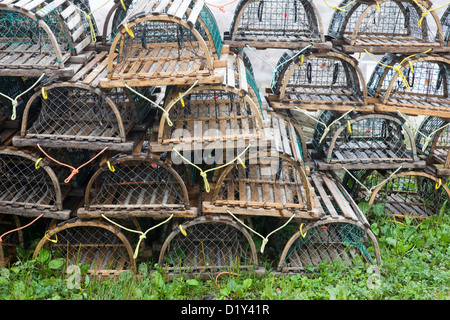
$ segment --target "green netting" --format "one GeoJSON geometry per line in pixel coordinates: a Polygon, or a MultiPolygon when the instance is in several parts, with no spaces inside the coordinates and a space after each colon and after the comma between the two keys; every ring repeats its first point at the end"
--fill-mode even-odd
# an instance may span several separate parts
{"type": "MultiPolygon", "coordinates": [[[[217,22],[213,14],[207,6],[205,5],[201,11],[199,15],[200,19],[205,23],[211,36],[219,59],[221,55],[223,46],[222,37],[221,39],[220,31],[218,27],[217,22]]],[[[204,35],[205,31],[200,28],[202,36],[204,36],[205,40],[209,40],[204,35]]]]}

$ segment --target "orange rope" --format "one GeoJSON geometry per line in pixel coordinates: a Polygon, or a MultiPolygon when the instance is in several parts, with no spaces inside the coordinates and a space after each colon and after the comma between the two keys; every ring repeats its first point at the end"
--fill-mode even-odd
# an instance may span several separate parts
{"type": "Polygon", "coordinates": [[[220,287],[220,285],[216,282],[218,281],[218,277],[223,274],[227,274],[225,273],[232,274],[238,276],[239,276],[239,274],[232,272],[226,271],[222,271],[224,272],[219,272],[221,273],[217,274],[215,281],[219,289],[220,287]]]}
{"type": "Polygon", "coordinates": [[[229,5],[237,1],[238,0],[234,0],[230,2],[223,5],[217,6],[219,5],[215,5],[207,2],[204,3],[206,4],[210,6],[211,6],[215,7],[219,9],[224,13],[225,13],[225,9],[224,7],[229,5]]]}
{"type": "Polygon", "coordinates": [[[55,159],[51,157],[41,148],[39,144],[37,144],[37,146],[48,158],[57,163],[63,166],[65,166],[71,169],[72,169],[72,173],[64,180],[65,183],[69,183],[72,177],[78,173],[79,173],[79,169],[93,161],[96,158],[101,154],[107,149],[108,149],[108,146],[106,147],[102,150],[95,156],[91,159],[82,165],[77,168],[75,168],[71,166],[64,163],[60,162],[55,159]]]}
{"type": "Polygon", "coordinates": [[[36,221],[44,215],[44,213],[43,213],[40,215],[31,222],[28,224],[24,226],[8,231],[2,235],[0,237],[0,244],[3,240],[1,239],[6,235],[13,232],[18,231],[27,227],[34,223],[36,221]]]}

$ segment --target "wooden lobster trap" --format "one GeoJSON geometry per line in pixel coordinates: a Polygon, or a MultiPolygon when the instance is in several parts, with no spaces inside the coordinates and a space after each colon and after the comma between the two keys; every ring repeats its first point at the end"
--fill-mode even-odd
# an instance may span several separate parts
{"type": "Polygon", "coordinates": [[[224,83],[218,84],[201,85],[191,88],[179,86],[175,86],[168,89],[164,105],[164,112],[159,125],[157,141],[151,144],[151,152],[158,152],[170,151],[174,148],[179,149],[204,149],[209,146],[219,149],[230,147],[234,148],[238,142],[248,143],[264,138],[263,123],[261,111],[261,102],[258,89],[251,73],[245,66],[242,59],[230,54],[227,60],[227,70],[224,76],[224,83]]]}
{"type": "Polygon", "coordinates": [[[70,77],[80,68],[89,54],[83,51],[92,41],[84,22],[84,18],[77,6],[68,1],[55,0],[47,2],[43,1],[3,0],[0,4],[0,76],[22,76],[37,77],[44,73],[48,76],[70,77]]]}
{"type": "MultiPolygon", "coordinates": [[[[29,100],[24,112],[20,136],[14,137],[13,144],[19,147],[40,145],[44,147],[59,148],[73,148],[93,150],[101,150],[107,146],[109,150],[124,151],[131,151],[143,137],[148,125],[148,119],[151,115],[154,108],[150,102],[126,88],[114,88],[106,91],[98,89],[98,81],[106,72],[107,52],[101,52],[91,61],[81,69],[68,81],[58,81],[42,85],[29,100]],[[28,118],[34,110],[39,110],[37,119],[31,123],[28,118]]],[[[155,87],[138,89],[138,93],[154,100],[155,87]]]]}
{"type": "Polygon", "coordinates": [[[69,174],[66,169],[58,166],[50,166],[44,159],[42,162],[38,156],[29,152],[19,150],[12,148],[4,148],[0,150],[0,209],[1,213],[18,215],[29,217],[36,217],[43,213],[43,218],[52,218],[61,220],[65,220],[69,218],[71,213],[71,209],[66,209],[63,205],[68,196],[71,186],[68,184],[59,183],[69,174]]]}
{"type": "Polygon", "coordinates": [[[130,270],[136,273],[136,262],[133,256],[133,250],[130,242],[120,230],[111,224],[94,220],[90,220],[70,219],[72,220],[62,222],[49,230],[36,246],[33,256],[34,260],[42,249],[48,250],[52,253],[52,257],[64,258],[66,261],[65,265],[68,273],[75,266],[82,267],[87,265],[89,274],[100,275],[116,275],[124,271],[130,270]]]}
{"type": "Polygon", "coordinates": [[[336,115],[328,111],[321,111],[314,133],[312,144],[315,150],[313,158],[317,159],[318,169],[323,170],[339,170],[343,168],[350,170],[369,169],[385,169],[402,167],[407,168],[425,168],[425,161],[419,159],[414,141],[414,136],[408,127],[403,125],[405,121],[401,118],[393,115],[379,113],[363,115],[353,114],[336,115]]]}
{"type": "Polygon", "coordinates": [[[404,57],[386,56],[381,59],[382,64],[377,65],[370,78],[368,85],[368,94],[379,99],[381,103],[375,103],[374,111],[383,112],[399,112],[411,115],[419,115],[436,116],[444,118],[449,118],[449,112],[450,100],[449,96],[450,70],[450,59],[441,55],[434,55],[418,56],[411,58],[407,63],[404,57]],[[392,68],[399,67],[398,72],[392,68]],[[399,62],[403,62],[401,65],[397,66],[399,62]]]}
{"type": "Polygon", "coordinates": [[[118,32],[118,27],[122,21],[126,18],[127,15],[139,1],[137,0],[114,0],[112,5],[104,18],[104,22],[102,32],[101,31],[102,36],[101,38],[102,44],[110,44],[114,39],[118,32]]]}
{"type": "Polygon", "coordinates": [[[348,53],[361,52],[365,49],[375,54],[382,54],[386,52],[399,53],[416,53],[419,48],[449,51],[444,45],[444,37],[441,23],[437,14],[433,11],[426,15],[422,14],[433,7],[431,1],[420,1],[420,7],[417,1],[411,0],[400,0],[392,1],[388,0],[378,1],[371,0],[363,1],[343,0],[334,13],[329,26],[328,34],[334,39],[334,45],[342,47],[343,51],[348,53]],[[438,30],[436,38],[433,29],[438,30]]]}
{"type": "Polygon", "coordinates": [[[294,51],[286,51],[278,61],[276,72],[267,96],[270,106],[276,110],[299,108],[310,111],[325,110],[332,110],[340,112],[346,112],[352,109],[356,111],[371,111],[374,107],[367,104],[367,92],[364,78],[356,59],[345,54],[336,51],[320,52],[309,50],[300,54],[294,51]]]}
{"type": "Polygon", "coordinates": [[[84,207],[77,210],[77,216],[83,218],[97,218],[103,215],[110,218],[119,219],[150,217],[157,219],[166,218],[172,215],[176,218],[194,218],[197,214],[196,199],[191,199],[192,193],[188,193],[187,184],[190,179],[186,175],[184,166],[173,166],[149,155],[144,153],[137,155],[119,155],[112,159],[109,164],[105,164],[93,174],[86,188],[84,207]]]}
{"type": "Polygon", "coordinates": [[[247,0],[241,0],[236,7],[229,31],[225,32],[224,39],[230,47],[245,47],[246,45],[257,48],[286,48],[297,49],[301,47],[312,43],[316,47],[327,48],[325,43],[321,18],[319,13],[315,5],[312,1],[300,0],[291,1],[281,0],[261,0],[257,1],[247,0]]]}
{"type": "Polygon", "coordinates": [[[20,228],[21,226],[18,216],[14,215],[4,214],[0,214],[0,235],[1,239],[0,244],[0,268],[7,267],[10,261],[15,257],[16,253],[16,247],[24,247],[24,239],[22,230],[17,230],[13,232],[13,230],[20,228]]]}
{"type": "Polygon", "coordinates": [[[107,78],[100,80],[100,86],[104,88],[123,87],[127,84],[132,87],[162,85],[184,85],[196,83],[221,83],[223,76],[214,72],[226,65],[226,60],[221,59],[223,46],[218,27],[211,11],[207,8],[202,0],[189,0],[155,1],[140,1],[128,12],[126,17],[118,27],[119,31],[111,45],[107,78]],[[116,62],[113,54],[118,52],[118,57],[116,62]]]}
{"type": "Polygon", "coordinates": [[[400,218],[404,218],[406,216],[420,218],[425,218],[430,216],[439,214],[444,202],[449,200],[450,194],[450,189],[442,179],[432,174],[422,171],[404,171],[392,175],[385,179],[374,189],[368,202],[370,206],[377,204],[383,204],[385,215],[393,215],[400,218]]]}

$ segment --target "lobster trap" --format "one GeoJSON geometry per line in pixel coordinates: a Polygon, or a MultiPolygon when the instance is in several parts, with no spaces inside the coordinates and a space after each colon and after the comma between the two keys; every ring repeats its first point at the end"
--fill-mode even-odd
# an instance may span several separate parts
{"type": "Polygon", "coordinates": [[[138,155],[120,155],[111,160],[109,165],[105,164],[93,174],[86,188],[84,207],[77,210],[77,216],[83,218],[96,218],[104,215],[111,218],[125,219],[132,217],[150,217],[158,219],[170,216],[188,218],[194,218],[197,214],[197,208],[190,196],[186,184],[190,180],[186,175],[186,169],[182,166],[174,167],[158,159],[152,157],[146,154],[138,155]]]}
{"type": "Polygon", "coordinates": [[[443,56],[431,55],[419,57],[412,57],[407,64],[403,57],[384,56],[380,63],[385,65],[377,65],[370,78],[368,85],[368,91],[370,95],[379,99],[381,103],[375,103],[374,111],[383,112],[400,112],[411,115],[417,115],[438,116],[444,118],[449,118],[449,111],[450,99],[448,94],[450,77],[450,60],[443,56]],[[399,67],[399,72],[393,69],[398,63],[401,58],[403,63],[399,67]]]}
{"type": "Polygon", "coordinates": [[[261,109],[261,103],[258,90],[251,74],[244,65],[242,59],[228,59],[228,68],[226,76],[227,82],[219,85],[201,85],[193,88],[181,87],[171,87],[166,97],[164,105],[164,113],[159,125],[157,142],[151,144],[151,152],[169,151],[173,148],[182,149],[188,148],[194,150],[199,148],[204,149],[205,145],[220,149],[231,146],[241,141],[247,143],[264,138],[261,109]]]}
{"type": "MultiPolygon", "coordinates": [[[[442,28],[442,32],[444,37],[444,44],[445,46],[449,46],[450,45],[449,40],[450,42],[450,7],[447,7],[447,8],[441,17],[440,21],[441,21],[442,28]]],[[[436,38],[438,38],[439,34],[438,35],[437,33],[436,38]]]]}
{"type": "MultiPolygon", "coordinates": [[[[13,144],[20,147],[40,145],[44,147],[58,147],[94,150],[100,150],[106,147],[110,150],[123,151],[131,151],[143,137],[148,124],[148,119],[152,114],[153,107],[150,102],[126,88],[116,88],[106,91],[98,89],[98,81],[106,70],[106,52],[102,52],[91,61],[68,81],[45,84],[30,99],[24,112],[20,136],[14,137],[13,144]],[[39,114],[36,120],[30,124],[28,117],[35,105],[40,105],[39,114]]],[[[154,100],[155,87],[138,89],[139,93],[144,95],[154,100]]]]}
{"type": "Polygon", "coordinates": [[[4,214],[0,214],[0,235],[1,239],[0,244],[0,268],[7,267],[10,261],[15,257],[16,253],[16,248],[19,247],[24,248],[24,239],[22,230],[17,230],[12,233],[12,230],[22,227],[18,217],[15,215],[4,214]]]}
{"type": "Polygon", "coordinates": [[[102,34],[102,44],[106,44],[114,40],[115,36],[116,36],[118,31],[117,29],[120,24],[126,17],[128,12],[130,12],[135,5],[140,1],[137,0],[114,0],[113,4],[110,8],[104,19],[102,34]]]}
{"type": "Polygon", "coordinates": [[[341,112],[346,112],[352,109],[356,111],[369,111],[374,110],[372,106],[367,105],[367,92],[364,78],[358,66],[357,60],[345,54],[333,51],[325,52],[315,52],[311,50],[299,55],[300,52],[286,51],[279,60],[268,97],[269,105],[276,110],[299,108],[310,111],[325,110],[331,110],[341,112]]]}
{"type": "Polygon", "coordinates": [[[200,216],[192,220],[187,221],[180,225],[175,227],[165,240],[161,249],[159,257],[158,265],[165,268],[167,271],[175,274],[182,271],[192,274],[196,274],[210,272],[228,271],[233,270],[235,271],[255,269],[258,265],[258,258],[254,242],[248,231],[241,225],[227,216],[218,216],[210,217],[200,216]]]}
{"type": "Polygon", "coordinates": [[[245,0],[241,0],[236,7],[229,31],[224,33],[224,39],[226,43],[233,47],[244,47],[247,45],[258,48],[290,48],[295,49],[313,42],[324,43],[324,37],[321,18],[315,5],[312,1],[298,0],[291,1],[281,0],[261,0],[257,1],[245,0]]]}
{"type": "Polygon", "coordinates": [[[0,3],[0,76],[23,76],[38,77],[44,72],[49,76],[55,76],[68,77],[72,76],[85,60],[87,56],[82,52],[91,42],[91,36],[85,26],[84,18],[75,5],[68,1],[39,1],[5,0],[0,3]]]}
{"type": "Polygon", "coordinates": [[[214,16],[201,0],[184,0],[182,1],[141,1],[127,13],[127,16],[118,27],[119,31],[111,45],[107,78],[100,80],[100,86],[104,88],[123,87],[126,83],[131,87],[162,85],[184,85],[196,83],[221,83],[223,76],[215,74],[215,69],[225,66],[226,62],[220,59],[223,50],[223,44],[214,16]],[[114,62],[113,54],[118,51],[117,62],[114,62]]]}
{"type": "Polygon", "coordinates": [[[444,49],[444,39],[441,22],[434,10],[423,16],[424,10],[429,10],[432,6],[431,1],[421,1],[419,6],[415,0],[381,1],[360,1],[344,0],[334,12],[329,26],[328,33],[334,40],[335,44],[342,47],[343,52],[361,52],[365,49],[375,54],[382,54],[386,52],[397,53],[417,53],[418,48],[432,48],[437,50],[444,49]],[[433,29],[438,31],[436,37],[433,29]]]}
{"type": "Polygon", "coordinates": [[[338,116],[329,111],[322,111],[318,119],[312,142],[315,151],[314,158],[318,159],[318,169],[323,170],[339,170],[344,167],[349,170],[355,170],[371,168],[375,169],[406,168],[425,168],[425,161],[419,159],[414,141],[414,137],[410,129],[403,125],[405,120],[392,115],[384,114],[351,115],[347,114],[338,116]]]}
{"type": "Polygon", "coordinates": [[[439,178],[431,174],[420,171],[408,171],[398,173],[386,179],[377,187],[373,191],[369,201],[369,205],[382,204],[386,215],[393,215],[400,218],[407,216],[419,218],[425,218],[433,215],[437,215],[445,202],[449,199],[450,193],[450,188],[439,178]]]}
{"type": "Polygon", "coordinates": [[[434,168],[437,176],[446,176],[450,175],[450,158],[449,154],[450,144],[450,133],[448,129],[449,122],[447,120],[437,117],[429,116],[424,118],[419,127],[416,135],[415,144],[420,156],[424,158],[430,166],[434,168]]]}
{"type": "Polygon", "coordinates": [[[120,230],[114,226],[100,221],[74,219],[61,223],[48,231],[35,248],[33,259],[37,257],[39,253],[42,249],[49,250],[54,258],[64,258],[66,261],[66,268],[73,266],[88,266],[87,273],[97,275],[116,275],[124,271],[130,270],[136,273],[136,263],[133,257],[133,251],[130,242],[120,230]]]}

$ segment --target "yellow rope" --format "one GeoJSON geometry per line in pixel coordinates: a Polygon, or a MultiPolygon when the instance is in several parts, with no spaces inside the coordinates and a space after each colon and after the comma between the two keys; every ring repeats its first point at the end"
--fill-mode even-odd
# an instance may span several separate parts
{"type": "Polygon", "coordinates": [[[45,73],[43,73],[37,80],[33,85],[23,92],[18,95],[13,99],[6,95],[0,92],[0,95],[8,99],[12,102],[12,111],[11,120],[15,120],[16,118],[16,108],[18,104],[18,99],[23,95],[35,87],[45,75],[45,73]]]}
{"type": "Polygon", "coordinates": [[[109,159],[106,163],[108,167],[108,168],[111,172],[115,172],[115,168],[112,164],[111,166],[109,159]]]}
{"type": "Polygon", "coordinates": [[[263,236],[259,233],[248,226],[243,222],[239,219],[232,213],[228,210],[226,211],[235,219],[245,227],[263,239],[263,241],[261,247],[260,252],[263,253],[266,245],[268,242],[268,238],[274,233],[280,230],[290,223],[290,221],[294,218],[296,214],[295,213],[289,218],[287,222],[280,227],[276,229],[271,232],[265,237],[263,236]]]}
{"type": "Polygon", "coordinates": [[[91,37],[92,42],[95,43],[97,42],[95,30],[93,24],[91,17],[93,14],[95,12],[107,4],[111,0],[107,0],[106,2],[99,7],[94,10],[88,14],[77,6],[75,6],[85,17],[88,21],[90,29],[91,37]]]}
{"type": "Polygon", "coordinates": [[[402,166],[399,167],[386,178],[376,185],[370,188],[370,189],[363,184],[355,177],[351,173],[351,172],[344,167],[342,166],[341,168],[345,171],[360,185],[367,191],[367,194],[365,198],[367,202],[367,200],[369,200],[372,194],[373,190],[374,189],[388,180],[402,168],[402,166]]]}
{"type": "Polygon", "coordinates": [[[336,6],[337,5],[331,6],[324,0],[323,0],[326,5],[330,8],[334,10],[339,10],[343,12],[346,12],[345,8],[346,8],[356,1],[357,0],[354,0],[346,5],[342,7],[336,6]]]}
{"type": "MultiPolygon", "coordinates": [[[[355,109],[356,108],[353,108],[350,110],[341,115],[340,117],[334,120],[331,124],[327,126],[325,123],[310,115],[305,112],[301,109],[296,106],[294,106],[294,110],[300,111],[301,112],[315,121],[321,124],[325,127],[324,132],[322,135],[320,141],[319,139],[319,144],[321,144],[323,140],[331,129],[332,126],[341,119],[347,115],[355,109]]],[[[351,126],[349,120],[348,122],[348,127],[350,134],[351,132],[351,126]]]]}
{"type": "MultiPolygon", "coordinates": [[[[161,110],[163,112],[163,116],[165,117],[167,122],[169,126],[173,126],[173,124],[169,116],[169,112],[171,109],[175,104],[192,90],[198,82],[198,80],[196,80],[194,84],[186,91],[182,94],[179,94],[179,96],[177,100],[171,102],[168,107],[167,110],[162,107],[156,103],[140,93],[130,87],[125,82],[125,87],[127,88],[142,98],[151,103],[161,110]]],[[[183,99],[182,104],[184,104],[184,100],[183,99]]]]}
{"type": "Polygon", "coordinates": [[[307,233],[307,231],[303,233],[302,227],[304,226],[302,225],[306,225],[305,223],[301,223],[299,227],[299,230],[302,237],[305,238],[307,233]]]}
{"type": "Polygon", "coordinates": [[[377,60],[365,49],[364,50],[374,61],[383,66],[387,68],[391,68],[395,70],[399,75],[405,86],[408,90],[410,90],[410,86],[408,81],[406,77],[402,72],[400,68],[405,61],[408,61],[409,64],[412,72],[414,73],[413,65],[412,62],[408,60],[410,58],[417,55],[421,54],[425,54],[432,50],[432,48],[428,49],[428,50],[423,52],[410,55],[405,58],[397,65],[392,66],[384,64],[377,60]]]}
{"type": "Polygon", "coordinates": [[[181,158],[194,167],[200,171],[200,175],[203,179],[205,187],[205,190],[208,194],[210,191],[210,187],[209,183],[207,179],[207,174],[208,172],[220,169],[229,165],[235,161],[238,160],[243,167],[245,168],[245,164],[244,163],[240,157],[250,148],[251,144],[249,144],[242,152],[231,161],[227,163],[220,166],[214,168],[208,169],[204,171],[199,167],[180,154],[173,146],[172,150],[176,152],[181,158]]]}
{"type": "Polygon", "coordinates": [[[103,214],[100,215],[104,218],[104,219],[117,226],[127,231],[135,233],[140,234],[138,243],[137,243],[133,258],[136,259],[138,254],[138,250],[140,246],[141,241],[145,239],[148,232],[166,223],[173,218],[173,214],[168,218],[162,222],[150,228],[146,231],[144,232],[131,229],[125,227],[113,221],[108,218],[103,214]]]}
{"type": "Polygon", "coordinates": [[[417,25],[420,27],[424,18],[431,12],[445,7],[449,5],[450,5],[450,2],[446,4],[436,8],[432,8],[428,10],[423,6],[420,4],[419,4],[417,0],[413,0],[421,9],[423,11],[421,15],[421,17],[418,22],[417,25]]]}

